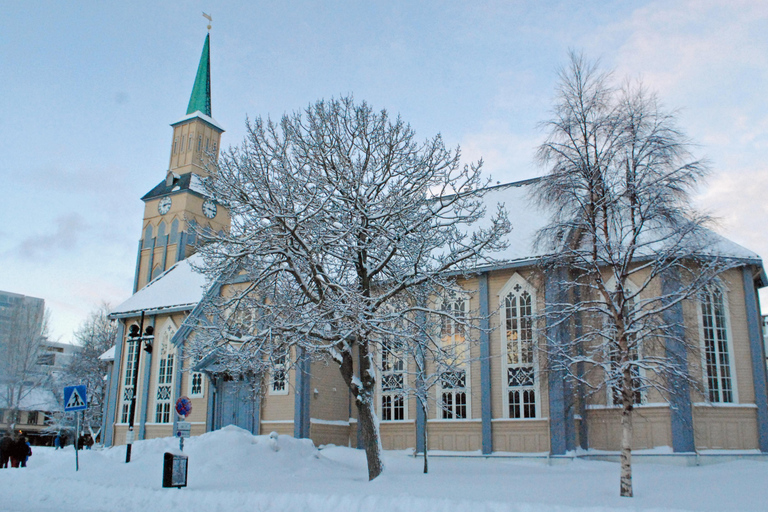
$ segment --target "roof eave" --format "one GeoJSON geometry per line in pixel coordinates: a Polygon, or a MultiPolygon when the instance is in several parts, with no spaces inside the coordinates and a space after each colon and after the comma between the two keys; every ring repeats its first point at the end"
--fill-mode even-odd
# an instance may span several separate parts
{"type": "Polygon", "coordinates": [[[143,309],[136,309],[123,312],[111,313],[108,316],[109,319],[121,319],[140,316],[142,312],[146,315],[154,315],[168,313],[174,313],[184,311],[190,311],[194,309],[198,302],[181,305],[143,309]]]}

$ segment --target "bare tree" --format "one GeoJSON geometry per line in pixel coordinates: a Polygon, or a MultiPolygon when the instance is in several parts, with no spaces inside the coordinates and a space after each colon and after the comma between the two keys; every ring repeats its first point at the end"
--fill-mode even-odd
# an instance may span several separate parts
{"type": "Polygon", "coordinates": [[[553,118],[545,124],[549,138],[538,148],[538,158],[549,172],[536,188],[536,198],[553,213],[551,223],[540,232],[539,241],[554,254],[543,262],[556,281],[557,294],[548,294],[547,343],[551,371],[559,371],[592,393],[603,390],[608,400],[622,409],[620,496],[632,496],[631,450],[633,430],[632,409],[651,388],[668,399],[676,391],[688,392],[688,384],[697,385],[685,367],[686,352],[695,353],[699,346],[686,337],[681,317],[671,314],[685,299],[692,299],[728,265],[712,249],[714,235],[703,227],[708,220],[691,206],[690,193],[707,172],[705,164],[690,155],[688,140],[676,126],[675,114],[663,111],[655,95],[649,93],[639,84],[627,82],[623,87],[613,87],[611,75],[603,72],[573,52],[568,67],[562,71],[553,118]]]}
{"type": "Polygon", "coordinates": [[[108,370],[109,363],[98,358],[114,345],[117,332],[117,326],[116,322],[108,318],[111,307],[104,302],[100,307],[91,312],[88,318],[83,322],[75,333],[75,339],[81,348],[73,353],[73,357],[70,363],[65,369],[62,382],[68,385],[86,385],[88,394],[88,408],[84,413],[84,427],[88,429],[94,439],[98,436],[102,418],[103,404],[106,391],[104,378],[108,370]]]}
{"type": "Polygon", "coordinates": [[[240,281],[242,285],[228,287],[216,304],[212,343],[232,343],[253,364],[269,367],[287,347],[295,355],[334,361],[355,400],[371,480],[384,470],[374,396],[377,378],[375,354],[381,352],[383,341],[395,335],[404,347],[425,343],[419,329],[414,327],[418,315],[442,314],[421,299],[426,296],[437,297],[453,286],[453,274],[487,260],[485,256],[501,248],[509,225],[502,209],[484,218],[484,227],[472,229],[472,224],[486,215],[482,203],[480,163],[461,166],[459,150],[447,150],[439,136],[419,144],[412,129],[399,118],[390,119],[386,111],[375,112],[365,103],[357,104],[350,98],[318,102],[302,112],[284,116],[278,124],[257,118],[249,127],[249,133],[241,148],[230,150],[211,172],[208,192],[231,212],[232,226],[228,234],[201,232],[204,269],[212,279],[224,278],[224,282],[240,281]],[[255,329],[246,331],[237,328],[239,310],[253,316],[255,329]]]}
{"type": "Polygon", "coordinates": [[[25,304],[13,305],[13,311],[7,316],[8,320],[2,327],[0,334],[0,390],[2,390],[4,405],[10,413],[9,430],[13,430],[19,419],[19,413],[23,407],[27,409],[37,407],[43,408],[49,406],[49,399],[39,404],[33,403],[36,390],[50,390],[50,374],[38,364],[38,358],[42,351],[43,344],[47,338],[50,312],[39,307],[32,307],[25,304]]]}

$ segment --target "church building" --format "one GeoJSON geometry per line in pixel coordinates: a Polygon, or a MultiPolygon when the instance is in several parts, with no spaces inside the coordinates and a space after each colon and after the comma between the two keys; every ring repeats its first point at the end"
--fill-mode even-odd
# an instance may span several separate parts
{"type": "MultiPolygon", "coordinates": [[[[228,374],[217,367],[216,354],[193,364],[184,357],[185,345],[195,332],[189,319],[199,317],[206,298],[222,293],[227,283],[208,284],[195,269],[196,229],[227,230],[231,220],[226,208],[207,197],[204,187],[207,158],[217,158],[224,129],[213,117],[211,105],[210,38],[206,37],[186,115],[173,124],[168,170],[142,199],[145,206],[137,252],[133,295],[111,312],[119,324],[106,408],[105,445],[124,445],[131,422],[137,439],[173,436],[178,418],[173,405],[182,395],[191,399],[191,435],[198,435],[233,424],[257,434],[288,434],[322,444],[356,446],[358,437],[355,404],[335,364],[302,359],[254,383],[249,376],[228,374]],[[153,337],[138,341],[129,334],[148,329],[153,337]]],[[[492,187],[484,197],[490,212],[499,202],[515,213],[515,227],[508,237],[509,246],[494,267],[480,268],[459,283],[472,294],[454,307],[490,317],[490,325],[469,346],[470,356],[456,378],[433,389],[435,403],[425,418],[415,400],[402,392],[397,383],[408,377],[408,361],[391,354],[380,365],[377,407],[384,449],[423,449],[420,433],[427,429],[429,449],[488,453],[501,452],[560,455],[577,448],[618,451],[621,439],[620,412],[610,392],[583,398],[571,405],[558,376],[546,370],[546,358],[534,349],[538,336],[527,321],[543,311],[547,278],[537,264],[543,255],[533,244],[535,234],[547,220],[529,198],[534,179],[492,187]]],[[[768,451],[768,412],[765,353],[756,289],[768,284],[760,256],[720,236],[716,248],[719,255],[736,262],[701,299],[688,301],[677,310],[679,321],[702,349],[688,365],[704,384],[704,392],[693,390],[670,403],[652,388],[638,398],[634,418],[634,449],[669,447],[673,453],[689,453],[715,449],[768,451]]],[[[468,342],[463,331],[448,324],[441,334],[456,344],[468,342]]]]}

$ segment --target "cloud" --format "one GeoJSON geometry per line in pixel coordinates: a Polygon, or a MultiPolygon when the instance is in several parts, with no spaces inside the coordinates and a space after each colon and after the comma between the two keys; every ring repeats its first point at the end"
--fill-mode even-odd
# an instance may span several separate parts
{"type": "Polygon", "coordinates": [[[718,218],[718,231],[722,231],[727,236],[763,257],[768,256],[768,241],[765,236],[765,224],[768,217],[768,205],[765,201],[765,195],[768,190],[768,165],[763,164],[750,168],[742,168],[735,172],[721,172],[711,178],[707,190],[696,199],[701,208],[713,212],[718,218]]]}
{"type": "Polygon", "coordinates": [[[63,250],[70,250],[76,246],[80,235],[88,227],[81,215],[77,213],[69,213],[57,217],[55,221],[55,230],[53,233],[31,236],[25,239],[11,252],[23,258],[28,259],[39,260],[50,256],[51,253],[63,250]]]}
{"type": "Polygon", "coordinates": [[[680,126],[699,146],[692,148],[697,156],[705,156],[711,163],[713,173],[707,184],[695,201],[698,207],[718,218],[717,231],[763,256],[768,256],[768,243],[763,233],[768,220],[768,207],[764,201],[768,188],[768,166],[764,162],[768,141],[768,121],[762,84],[768,81],[768,39],[765,34],[765,26],[768,21],[768,2],[729,0],[691,0],[680,2],[656,1],[637,7],[631,15],[604,26],[584,38],[582,43],[590,57],[602,56],[606,66],[616,66],[616,78],[640,76],[647,87],[658,92],[663,103],[669,108],[681,108],[677,116],[680,126]],[[611,47],[616,49],[600,55],[611,47]]]}
{"type": "Polygon", "coordinates": [[[494,180],[498,180],[502,182],[516,181],[533,177],[540,173],[533,161],[534,154],[537,147],[541,142],[534,132],[528,130],[522,135],[512,130],[509,123],[500,121],[488,121],[479,132],[466,134],[461,143],[463,162],[478,161],[481,157],[484,162],[484,172],[486,176],[492,175],[494,180]]]}

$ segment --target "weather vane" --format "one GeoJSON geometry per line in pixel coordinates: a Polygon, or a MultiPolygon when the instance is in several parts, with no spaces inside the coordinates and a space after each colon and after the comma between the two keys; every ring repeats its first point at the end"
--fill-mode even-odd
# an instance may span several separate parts
{"type": "Polygon", "coordinates": [[[210,31],[212,27],[211,25],[212,19],[211,15],[208,14],[204,12],[203,11],[202,16],[205,17],[209,22],[208,26],[207,24],[207,29],[210,31]]]}

